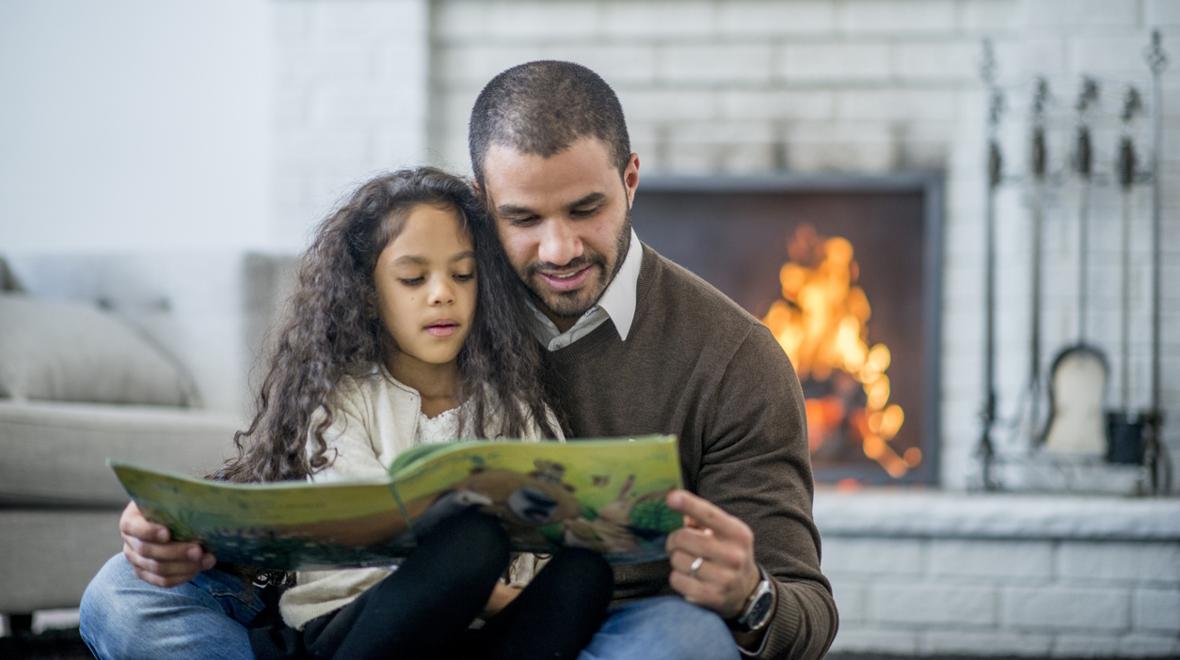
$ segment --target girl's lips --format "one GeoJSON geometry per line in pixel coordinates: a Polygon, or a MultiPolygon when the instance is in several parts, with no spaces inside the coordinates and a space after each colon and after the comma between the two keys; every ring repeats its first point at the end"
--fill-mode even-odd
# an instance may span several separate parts
{"type": "Polygon", "coordinates": [[[426,326],[425,330],[433,336],[440,337],[446,337],[452,335],[458,328],[458,324],[451,322],[443,322],[426,326]]]}
{"type": "Polygon", "coordinates": [[[538,276],[552,289],[558,291],[568,291],[575,290],[583,286],[593,267],[593,263],[586,266],[569,277],[558,277],[554,275],[543,272],[538,272],[538,276]]]}

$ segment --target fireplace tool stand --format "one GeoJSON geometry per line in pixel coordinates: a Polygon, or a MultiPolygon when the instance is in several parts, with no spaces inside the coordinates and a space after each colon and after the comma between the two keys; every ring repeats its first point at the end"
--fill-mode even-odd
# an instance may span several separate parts
{"type": "MultiPolygon", "coordinates": [[[[1101,420],[1095,433],[1101,440],[1088,444],[1103,447],[1092,459],[1077,463],[1078,459],[1058,452],[1033,452],[1025,458],[1065,473],[1071,465],[1089,464],[1090,481],[1077,481],[1084,488],[1093,486],[1093,479],[1112,475],[1117,464],[1142,466],[1137,482],[1139,494],[1167,494],[1172,487],[1172,467],[1163,438],[1164,418],[1161,395],[1161,157],[1163,122],[1161,74],[1168,64],[1158,30],[1153,32],[1145,57],[1152,76],[1151,131],[1151,157],[1148,171],[1136,171],[1136,155],[1130,122],[1142,109],[1141,97],[1133,86],[1127,91],[1122,116],[1124,130],[1119,138],[1115,170],[1103,180],[1117,183],[1122,203],[1122,290],[1120,351],[1121,361],[1118,408],[1103,410],[1106,373],[1102,373],[1096,400],[1089,403],[1101,420]],[[1130,393],[1130,243],[1134,186],[1148,182],[1151,187],[1151,242],[1150,403],[1146,409],[1133,410],[1130,393]],[[1103,460],[1112,467],[1102,468],[1093,462],[1103,460]]],[[[981,73],[989,93],[986,148],[987,182],[985,214],[983,406],[980,413],[981,431],[976,452],[978,472],[971,486],[987,491],[1001,490],[1010,474],[997,469],[1013,461],[997,448],[994,438],[997,415],[996,367],[996,199],[1007,178],[1003,173],[1003,156],[999,142],[999,125],[1006,98],[995,77],[995,59],[990,41],[985,41],[981,73]]],[[[1044,109],[1048,83],[1039,77],[1035,88],[1028,174],[1014,178],[1028,183],[1031,192],[1032,232],[1032,301],[1029,356],[1031,362],[1028,385],[1022,393],[1012,428],[1026,437],[1031,451],[1049,437],[1056,405],[1050,401],[1050,416],[1043,433],[1038,429],[1042,378],[1040,372],[1041,312],[1041,235],[1048,182],[1056,177],[1046,175],[1047,156],[1044,109]]],[[[1079,326],[1082,330],[1078,344],[1085,343],[1085,234],[1080,238],[1079,326]]],[[[1079,210],[1080,232],[1086,232],[1084,213],[1091,187],[1089,167],[1084,170],[1079,188],[1085,197],[1079,210]]],[[[1078,136],[1088,138],[1087,122],[1083,119],[1078,136]]],[[[1090,152],[1088,140],[1079,139],[1079,151],[1090,152]]],[[[1082,375],[1069,374],[1068,378],[1086,378],[1082,375]]]]}

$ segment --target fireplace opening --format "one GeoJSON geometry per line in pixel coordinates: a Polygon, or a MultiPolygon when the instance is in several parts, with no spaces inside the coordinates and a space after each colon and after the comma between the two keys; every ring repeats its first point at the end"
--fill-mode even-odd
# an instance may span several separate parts
{"type": "Polygon", "coordinates": [[[936,483],[938,446],[938,328],[941,180],[933,175],[892,175],[877,177],[814,177],[645,179],[632,216],[641,239],[723,291],[771,329],[798,373],[806,401],[808,440],[817,482],[849,487],[869,484],[936,483]]]}

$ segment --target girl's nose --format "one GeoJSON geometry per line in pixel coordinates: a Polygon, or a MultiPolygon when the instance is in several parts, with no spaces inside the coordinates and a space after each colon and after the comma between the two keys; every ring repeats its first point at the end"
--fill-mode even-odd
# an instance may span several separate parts
{"type": "Polygon", "coordinates": [[[454,291],[445,278],[438,278],[433,281],[430,289],[428,302],[432,305],[448,305],[454,303],[454,291]]]}

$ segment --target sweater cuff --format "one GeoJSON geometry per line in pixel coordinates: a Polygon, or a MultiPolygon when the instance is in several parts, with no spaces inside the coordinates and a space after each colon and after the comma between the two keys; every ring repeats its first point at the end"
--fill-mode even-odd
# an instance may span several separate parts
{"type": "Polygon", "coordinates": [[[791,648],[799,634],[799,629],[803,614],[797,601],[782,582],[772,579],[776,600],[774,614],[765,629],[759,648],[755,651],[744,649],[739,644],[739,650],[744,657],[772,658],[781,657],[791,648]]]}

